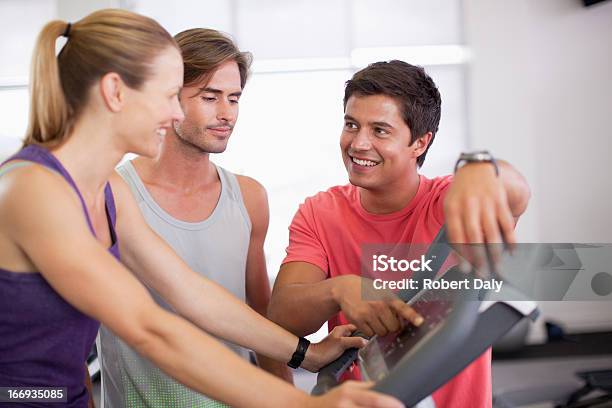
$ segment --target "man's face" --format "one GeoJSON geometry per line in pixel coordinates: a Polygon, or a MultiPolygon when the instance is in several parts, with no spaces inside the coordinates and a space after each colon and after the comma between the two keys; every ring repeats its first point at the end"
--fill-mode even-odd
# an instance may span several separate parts
{"type": "Polygon", "coordinates": [[[174,129],[179,139],[184,143],[204,153],[220,153],[225,151],[226,147],[239,113],[239,99],[242,93],[240,75],[237,63],[232,60],[224,63],[216,70],[207,84],[202,83],[184,87],[181,93],[181,104],[186,117],[183,122],[175,122],[174,129]]]}
{"type": "Polygon", "coordinates": [[[351,183],[360,187],[374,190],[396,184],[416,170],[415,144],[410,147],[411,131],[402,118],[400,106],[396,100],[386,95],[374,95],[368,96],[352,95],[347,102],[345,110],[344,125],[340,141],[343,160],[351,183]]]}

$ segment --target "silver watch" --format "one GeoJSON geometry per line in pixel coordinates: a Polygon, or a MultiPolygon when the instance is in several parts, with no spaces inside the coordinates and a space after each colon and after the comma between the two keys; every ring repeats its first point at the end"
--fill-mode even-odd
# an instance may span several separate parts
{"type": "Polygon", "coordinates": [[[466,164],[471,163],[491,163],[494,167],[496,176],[499,176],[499,169],[496,161],[489,151],[483,150],[484,151],[465,152],[461,153],[455,165],[454,172],[456,173],[459,168],[466,164]]]}

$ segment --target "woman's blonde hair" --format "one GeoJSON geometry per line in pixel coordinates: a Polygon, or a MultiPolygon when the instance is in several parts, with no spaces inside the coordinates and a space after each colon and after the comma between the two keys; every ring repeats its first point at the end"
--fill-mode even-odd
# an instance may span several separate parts
{"type": "Polygon", "coordinates": [[[38,144],[50,147],[59,145],[65,140],[81,110],[87,103],[89,91],[94,82],[109,72],[118,73],[127,86],[137,90],[151,74],[153,59],[168,46],[178,48],[172,36],[154,20],[129,11],[117,9],[107,9],[94,12],[72,25],[60,20],[52,21],[45,25],[38,37],[32,58],[30,88],[30,110],[29,125],[23,145],[38,144]],[[56,39],[62,35],[67,37],[67,41],[57,58],[55,54],[56,39]]]}

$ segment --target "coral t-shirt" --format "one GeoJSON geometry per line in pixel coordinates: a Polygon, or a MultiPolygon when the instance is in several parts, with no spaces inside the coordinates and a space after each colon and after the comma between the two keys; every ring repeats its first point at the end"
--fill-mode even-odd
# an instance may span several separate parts
{"type": "MultiPolygon", "coordinates": [[[[283,264],[296,261],[307,262],[317,266],[326,273],[328,278],[349,274],[360,275],[361,261],[361,245],[366,244],[387,243],[430,244],[443,223],[443,199],[451,181],[451,176],[429,179],[421,175],[418,189],[414,198],[401,210],[388,214],[371,214],[362,207],[357,187],[351,184],[333,187],[308,198],[300,206],[290,226],[289,246],[283,264]]],[[[492,406],[491,378],[491,353],[490,348],[451,380],[434,392],[433,397],[437,407],[465,407],[484,408],[492,406]]],[[[348,323],[343,314],[339,313],[327,322],[330,330],[337,325],[348,323]]]]}

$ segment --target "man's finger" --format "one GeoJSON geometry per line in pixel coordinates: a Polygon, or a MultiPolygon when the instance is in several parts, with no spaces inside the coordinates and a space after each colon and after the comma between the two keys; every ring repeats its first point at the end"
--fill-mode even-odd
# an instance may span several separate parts
{"type": "Polygon", "coordinates": [[[480,218],[481,209],[480,204],[477,200],[469,200],[467,208],[463,215],[464,228],[466,232],[468,243],[466,250],[468,257],[468,261],[477,269],[481,268],[486,262],[486,255],[484,249],[481,244],[484,242],[484,238],[480,218]]]}
{"type": "Polygon", "coordinates": [[[514,218],[511,213],[508,207],[504,204],[500,204],[497,212],[498,214],[498,221],[503,237],[504,242],[511,248],[514,248],[516,243],[515,230],[514,232],[515,223],[514,218]]]}
{"type": "Polygon", "coordinates": [[[369,315],[367,317],[367,321],[370,326],[378,336],[383,336],[388,334],[388,330],[387,329],[381,321],[378,316],[375,309],[371,308],[369,315]]]}
{"type": "Polygon", "coordinates": [[[471,258],[469,251],[469,247],[467,244],[467,238],[465,234],[461,212],[459,208],[455,204],[445,203],[445,219],[448,241],[453,249],[459,256],[459,269],[465,273],[469,273],[472,269],[470,264],[471,258]]]}
{"type": "Polygon", "coordinates": [[[482,230],[480,224],[480,217],[481,207],[479,201],[475,199],[469,199],[466,203],[466,207],[462,213],[462,218],[463,226],[468,243],[482,243],[483,239],[482,230]]]}
{"type": "Polygon", "coordinates": [[[422,316],[415,311],[412,307],[398,299],[396,299],[391,303],[397,314],[406,320],[410,322],[415,326],[420,326],[424,320],[422,316]]]}
{"type": "Polygon", "coordinates": [[[485,234],[486,248],[487,253],[486,255],[491,270],[489,272],[495,273],[497,266],[501,260],[502,252],[503,249],[502,238],[494,207],[490,205],[482,214],[482,223],[485,234]]]}
{"type": "Polygon", "coordinates": [[[377,307],[378,311],[378,315],[379,319],[386,328],[388,332],[395,332],[399,330],[401,326],[400,320],[392,307],[388,302],[384,302],[386,303],[381,303],[381,305],[377,307]]]}
{"type": "Polygon", "coordinates": [[[365,345],[369,342],[365,339],[361,337],[357,336],[353,337],[343,337],[340,341],[342,345],[345,349],[348,348],[360,348],[365,347],[365,345]]]}
{"type": "Polygon", "coordinates": [[[366,337],[371,337],[374,335],[374,331],[367,321],[364,319],[355,322],[356,326],[357,326],[357,330],[361,331],[366,337]]]}
{"type": "Polygon", "coordinates": [[[355,325],[350,324],[346,325],[335,326],[330,335],[337,338],[341,337],[350,336],[356,329],[355,325]]]}
{"type": "Polygon", "coordinates": [[[449,243],[453,243],[462,244],[466,242],[465,234],[463,228],[463,224],[460,213],[454,205],[447,205],[445,209],[446,226],[449,243]]]}

